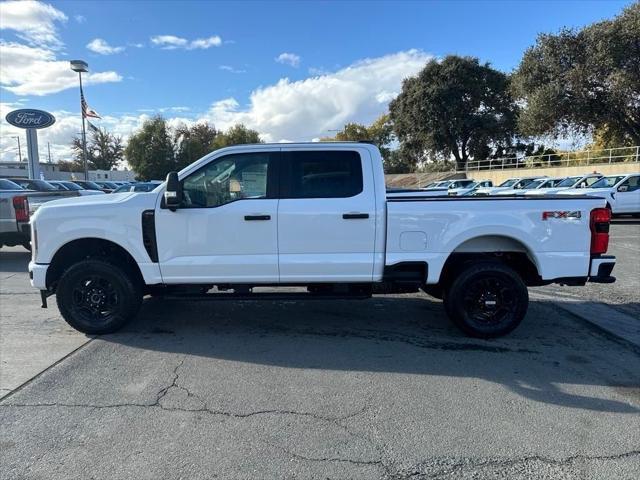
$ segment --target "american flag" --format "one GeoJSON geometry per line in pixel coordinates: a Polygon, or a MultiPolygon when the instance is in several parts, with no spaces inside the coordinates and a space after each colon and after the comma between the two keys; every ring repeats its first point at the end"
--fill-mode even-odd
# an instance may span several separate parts
{"type": "Polygon", "coordinates": [[[81,99],[82,113],[85,118],[89,117],[94,118],[101,118],[101,116],[94,110],[89,107],[86,101],[83,93],[81,93],[81,99]]]}

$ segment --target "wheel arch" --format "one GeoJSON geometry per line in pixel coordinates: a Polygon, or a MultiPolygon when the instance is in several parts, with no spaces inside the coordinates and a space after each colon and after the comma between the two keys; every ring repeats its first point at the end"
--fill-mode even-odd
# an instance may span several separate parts
{"type": "Polygon", "coordinates": [[[444,263],[440,273],[439,284],[446,285],[459,269],[473,262],[491,260],[500,262],[510,267],[520,275],[527,285],[534,285],[541,284],[540,268],[536,256],[530,247],[523,242],[509,235],[500,234],[496,235],[478,235],[460,242],[450,253],[444,263]]]}
{"type": "Polygon", "coordinates": [[[134,281],[140,285],[144,285],[144,279],[138,264],[132,255],[121,245],[113,241],[95,237],[87,237],[69,241],[60,247],[58,249],[53,256],[46,273],[46,285],[48,289],[54,290],[58,281],[66,269],[72,265],[82,260],[90,258],[102,258],[113,264],[124,268],[128,273],[132,275],[134,281]]]}

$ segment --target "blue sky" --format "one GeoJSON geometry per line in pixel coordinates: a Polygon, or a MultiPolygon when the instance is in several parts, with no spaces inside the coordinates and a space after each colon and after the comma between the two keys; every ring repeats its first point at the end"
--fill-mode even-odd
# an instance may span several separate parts
{"type": "MultiPolygon", "coordinates": [[[[507,72],[516,67],[525,49],[533,44],[539,32],[557,32],[562,26],[577,27],[615,16],[629,1],[576,1],[320,2],[57,1],[45,3],[2,2],[2,113],[22,105],[56,112],[60,122],[47,133],[58,157],[66,155],[67,145],[77,126],[78,93],[62,62],[76,57],[88,61],[93,76],[84,90],[89,104],[106,118],[99,123],[125,137],[153,112],[160,112],[175,123],[208,120],[223,128],[239,120],[261,131],[267,140],[309,140],[349,121],[370,121],[385,110],[388,102],[399,91],[402,78],[416,73],[428,58],[454,54],[476,56],[507,72]],[[42,73],[42,84],[33,79],[42,73]]],[[[0,143],[4,158],[10,158],[12,145],[5,139],[12,130],[3,122],[0,143]]]]}

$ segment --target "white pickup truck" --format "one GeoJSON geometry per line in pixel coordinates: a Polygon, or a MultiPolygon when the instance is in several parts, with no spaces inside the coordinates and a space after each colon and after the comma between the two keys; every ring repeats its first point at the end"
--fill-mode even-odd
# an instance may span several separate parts
{"type": "Polygon", "coordinates": [[[42,300],[55,293],[61,314],[74,328],[93,335],[117,330],[136,315],[145,294],[225,296],[254,299],[301,295],[311,298],[362,298],[377,294],[424,291],[444,300],[444,307],[454,323],[469,335],[487,338],[507,334],[521,322],[528,308],[527,287],[552,283],[583,286],[588,281],[611,282],[616,257],[606,256],[610,213],[603,198],[391,197],[387,197],[381,156],[377,148],[367,143],[313,143],[235,146],[215,151],[177,173],[171,172],[165,182],[149,193],[124,193],[56,201],[43,205],[31,219],[33,252],[29,268],[32,285],[41,290],[42,300]],[[264,292],[259,287],[307,287],[288,294],[272,288],[264,292]]]}

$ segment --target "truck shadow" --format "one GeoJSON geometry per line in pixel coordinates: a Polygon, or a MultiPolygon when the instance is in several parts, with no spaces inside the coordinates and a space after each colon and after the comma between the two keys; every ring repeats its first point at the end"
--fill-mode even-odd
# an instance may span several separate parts
{"type": "Polygon", "coordinates": [[[493,340],[479,340],[465,337],[448,321],[439,302],[424,295],[379,297],[366,301],[266,301],[262,302],[194,301],[147,299],[138,318],[124,332],[101,337],[107,341],[142,349],[201,357],[201,361],[224,360],[285,368],[397,373],[477,379],[496,383],[530,400],[572,408],[606,412],[638,413],[640,400],[640,355],[628,347],[615,343],[558,310],[552,303],[533,301],[528,316],[520,327],[509,336],[493,340]],[[621,400],[588,396],[589,386],[613,387],[621,400]]]}
{"type": "Polygon", "coordinates": [[[0,253],[0,261],[2,264],[2,272],[6,273],[27,272],[29,262],[31,257],[31,253],[22,247],[15,247],[8,251],[6,246],[3,249],[0,253]]]}

